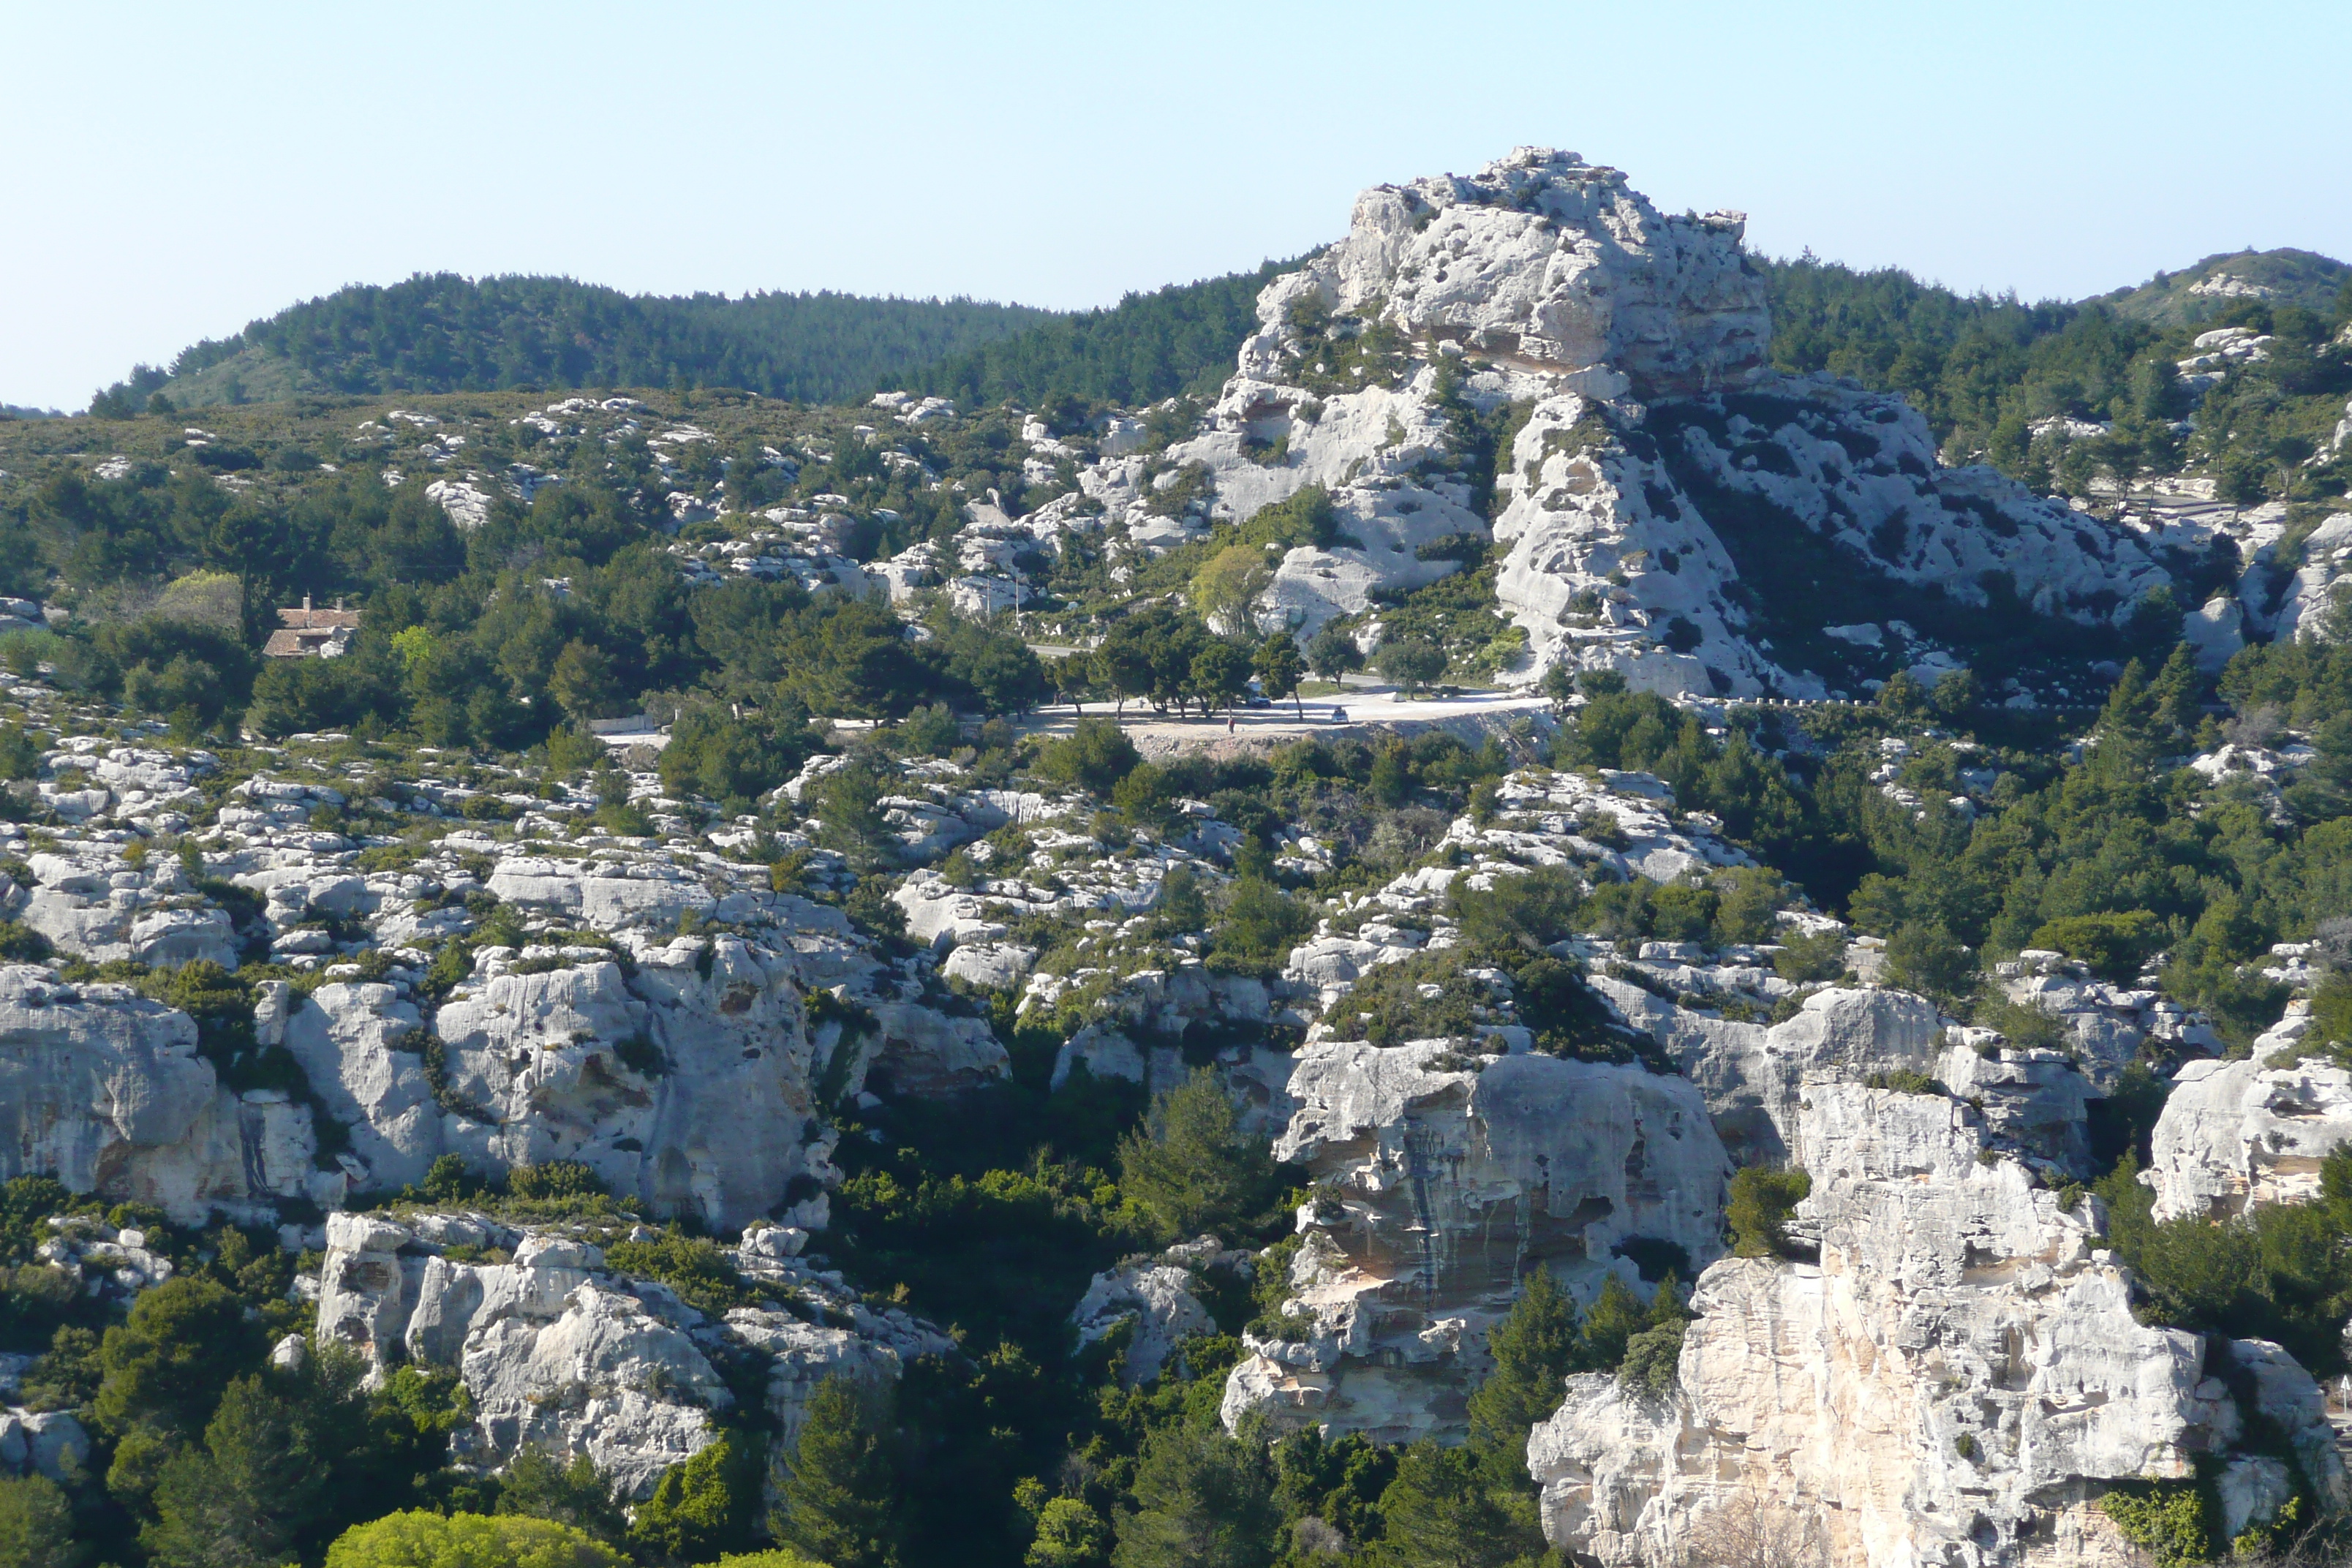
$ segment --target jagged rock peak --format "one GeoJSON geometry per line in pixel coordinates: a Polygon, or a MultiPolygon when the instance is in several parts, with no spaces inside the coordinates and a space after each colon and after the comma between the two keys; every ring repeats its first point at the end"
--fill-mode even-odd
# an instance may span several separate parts
{"type": "Polygon", "coordinates": [[[1526,146],[1467,176],[1446,175],[1373,187],[1357,199],[1349,237],[1300,272],[1278,280],[1260,298],[1260,315],[1270,330],[1243,353],[1243,373],[1279,383],[1293,302],[1317,293],[1336,311],[1370,309],[1416,339],[1456,345],[1521,371],[1570,379],[1568,389],[1602,397],[1685,395],[1741,387],[1763,371],[1770,328],[1763,279],[1747,265],[1741,247],[1745,215],[1728,212],[1664,216],[1615,169],[1588,164],[1575,153],[1526,146]]]}

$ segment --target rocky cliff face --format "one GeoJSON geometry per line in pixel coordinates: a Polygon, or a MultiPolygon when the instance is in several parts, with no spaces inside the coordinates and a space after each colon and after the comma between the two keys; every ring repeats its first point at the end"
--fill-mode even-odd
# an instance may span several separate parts
{"type": "Polygon", "coordinates": [[[1447,1041],[1381,1048],[1360,1043],[1317,1045],[1300,1055],[1288,1089],[1298,1106],[1275,1151],[1317,1184],[1318,1197],[1302,1209],[1283,1335],[1244,1334],[1251,1355],[1230,1375],[1223,1410],[1228,1426],[1264,1410],[1278,1430],[1311,1425],[1395,1441],[1464,1435],[1466,1394],[1486,1370],[1485,1332],[1509,1307],[1528,1270],[1549,1268],[1588,1298],[1609,1269],[1634,1276],[1628,1256],[1678,1256],[1687,1272],[1717,1256],[1728,1162],[1691,1084],[1641,1069],[1521,1054],[1465,1058],[1447,1041]]]}
{"type": "Polygon", "coordinates": [[[1608,1564],[1646,1563],[1756,1520],[1804,1535],[1836,1563],[2126,1561],[2128,1555],[2092,1502],[2114,1481],[2189,1475],[2208,1457],[2234,1477],[2232,1494],[2252,1499],[2271,1462],[2233,1449],[2255,1414],[2282,1422],[2314,1491],[2337,1507],[2347,1495],[2343,1468],[2310,1378],[2270,1346],[2143,1326],[2132,1316],[2129,1276],[2101,1246],[2095,1199],[2066,1208],[2024,1157],[2002,1152],[1979,1112],[1954,1099],[1818,1080],[1806,1086],[1796,1154],[1815,1183],[1800,1215],[1819,1229],[1820,1263],[1727,1259],[1701,1277],[1675,1387],[1662,1397],[1636,1394],[1602,1376],[1572,1377],[1563,1407],[1529,1439],[1529,1468],[1542,1485],[1547,1536],[1565,1550],[1608,1564]]]}
{"type": "Polygon", "coordinates": [[[215,1205],[254,1218],[278,1198],[341,1201],[341,1173],[317,1171],[310,1112],[276,1089],[236,1094],[223,1087],[213,1065],[198,1056],[196,1026],[186,1015],[141,997],[126,984],[68,985],[47,969],[10,963],[0,971],[0,1175],[52,1174],[72,1190],[153,1204],[183,1221],[202,1219],[215,1205]]]}

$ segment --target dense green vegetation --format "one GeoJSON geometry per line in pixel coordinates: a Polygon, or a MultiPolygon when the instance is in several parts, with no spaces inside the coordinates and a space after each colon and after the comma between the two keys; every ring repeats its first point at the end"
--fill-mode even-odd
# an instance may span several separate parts
{"type": "Polygon", "coordinates": [[[191,345],[164,370],[145,366],[96,395],[92,414],[137,413],[157,392],[180,407],[270,400],[303,394],[440,393],[527,388],[727,386],[808,402],[847,401],[903,380],[917,368],[1045,322],[1050,311],[969,300],[870,299],[831,293],[636,297],[562,278],[420,275],[393,286],[353,285],[250,324],[235,336],[191,345]]]}
{"type": "MultiPolygon", "coordinates": [[[[206,468],[139,464],[111,481],[68,469],[0,510],[0,589],[68,597],[83,615],[64,635],[27,634],[12,646],[22,668],[47,664],[62,684],[205,730],[241,719],[267,734],[358,726],[441,743],[523,750],[567,725],[654,708],[686,726],[674,766],[719,796],[747,796],[786,777],[808,748],[798,733],[808,714],[895,716],[944,700],[968,711],[1020,712],[1050,694],[1037,663],[1017,639],[937,611],[927,640],[916,641],[887,605],[748,578],[697,593],[667,552],[668,512],[656,493],[625,487],[650,463],[643,448],[582,441],[573,476],[525,502],[502,494],[479,527],[461,531],[416,481],[388,489],[373,468],[324,473],[314,458],[241,493],[215,485],[206,468]],[[259,660],[254,655],[283,604],[348,595],[364,614],[352,652],[336,660],[259,660]]],[[[842,453],[835,461],[753,471],[756,454],[735,465],[740,489],[764,484],[779,502],[845,484],[910,529],[940,517],[942,502],[842,453]]],[[[484,420],[485,439],[514,439],[514,426],[484,420]]],[[[729,471],[710,454],[705,484],[729,471]]]]}
{"type": "Polygon", "coordinates": [[[1231,373],[1241,341],[1256,329],[1255,298],[1265,283],[1297,261],[1268,261],[1254,270],[1126,296],[1117,307],[1047,321],[961,352],[926,367],[909,382],[925,392],[978,404],[1010,400],[1039,407],[1068,397],[1134,407],[1180,395],[1212,395],[1231,373]]]}
{"type": "Polygon", "coordinates": [[[2340,276],[2334,290],[2302,289],[2299,298],[2210,300],[2193,311],[2126,308],[2131,299],[2027,305],[2012,296],[1960,296],[1892,268],[1865,273],[1808,257],[1765,265],[1774,313],[1773,363],[1784,371],[1831,371],[1903,395],[1926,416],[1951,461],[1989,460],[2038,489],[2085,495],[2094,478],[2123,479],[2201,463],[2229,499],[2308,500],[2344,493],[2348,478],[2341,463],[2305,466],[2336,424],[2352,384],[2352,344],[2342,334],[2352,320],[2352,276],[2340,276]],[[2175,363],[2193,356],[2198,334],[2229,325],[2272,336],[2267,359],[2238,368],[2200,399],[2182,380],[2175,363]],[[2077,440],[2031,427],[2053,416],[2112,425],[2106,435],[2077,440]]]}

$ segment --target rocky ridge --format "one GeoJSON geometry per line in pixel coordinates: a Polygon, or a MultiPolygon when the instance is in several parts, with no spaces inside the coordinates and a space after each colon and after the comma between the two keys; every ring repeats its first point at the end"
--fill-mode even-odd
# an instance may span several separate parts
{"type": "MultiPolygon", "coordinates": [[[[1945,468],[1924,420],[1899,399],[1832,379],[1771,373],[1765,288],[1741,250],[1741,215],[1663,216],[1617,172],[1550,149],[1520,149],[1473,174],[1375,187],[1358,198],[1347,237],[1260,294],[1257,326],[1198,434],[1149,452],[1130,449],[1108,427],[1071,491],[1017,519],[975,498],[953,545],[921,544],[885,566],[895,595],[943,584],[978,607],[1019,604],[1035,573],[1018,563],[1024,550],[1043,560],[1079,536],[1115,562],[1159,554],[1318,485],[1332,498],[1329,537],[1278,550],[1250,604],[1256,627],[1309,636],[1334,616],[1360,616],[1359,642],[1377,643],[1381,597],[1432,584],[1491,540],[1499,556],[1494,595],[1511,629],[1503,678],[1528,683],[1552,667],[1621,670],[1638,687],[1682,696],[1832,696],[1909,668],[1933,679],[1970,661],[1965,615],[1944,615],[1925,633],[1874,608],[1893,587],[1930,609],[1987,607],[1987,578],[2004,579],[2035,612],[2087,625],[2119,624],[2139,599],[2174,578],[2140,531],[2035,496],[1986,467],[1945,468]],[[1772,570],[1776,542],[1799,542],[1861,614],[1843,626],[1797,626],[1750,574],[1772,570]],[[1477,432],[1490,424],[1507,443],[1489,457],[1477,432]],[[1480,510],[1491,466],[1492,521],[1480,510]]],[[[1023,435],[1043,467],[1085,457],[1033,424],[1023,435]]],[[[2055,689],[2029,670],[2000,693],[2028,705],[2055,689]]],[[[2171,544],[2203,550],[2213,539],[2208,523],[2171,544]]]]}

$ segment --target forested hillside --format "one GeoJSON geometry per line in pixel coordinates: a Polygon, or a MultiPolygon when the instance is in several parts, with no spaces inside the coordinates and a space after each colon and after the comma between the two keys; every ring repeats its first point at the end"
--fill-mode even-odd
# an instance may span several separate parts
{"type": "Polygon", "coordinates": [[[1267,280],[1298,263],[1269,260],[1257,269],[1129,296],[1114,308],[1049,321],[926,367],[912,383],[927,393],[978,403],[1014,400],[1034,406],[1065,396],[1134,406],[1181,395],[1211,392],[1229,374],[1240,343],[1256,326],[1255,300],[1267,280]]]}
{"type": "MultiPolygon", "coordinates": [[[[184,351],[166,371],[144,367],[96,396],[94,413],[138,413],[158,393],[176,407],[268,401],[302,394],[482,391],[518,387],[730,386],[810,403],[856,402],[880,387],[903,386],[974,405],[1011,402],[1035,408],[1062,398],[1130,407],[1214,388],[1255,323],[1254,299],[1267,279],[1296,263],[1267,262],[1257,269],[1129,296],[1115,308],[1071,315],[971,301],[873,300],[831,294],[654,299],[553,279],[419,277],[389,288],[352,287],[184,351]]],[[[1961,295],[1893,268],[1864,272],[1811,258],[1759,262],[1769,283],[1775,365],[1789,371],[1830,371],[1905,396],[1927,415],[1950,461],[1986,460],[2040,489],[2080,494],[2095,477],[2202,467],[2239,499],[2295,499],[2306,486],[2296,469],[2330,435],[2346,387],[2321,353],[2352,317],[2352,271],[2325,257],[2283,251],[2213,258],[2140,287],[2075,303],[1961,295]],[[2272,341],[2263,362],[2200,420],[2189,418],[2203,388],[2184,384],[2176,362],[2193,357],[2196,335],[2231,325],[2272,341]]]]}
{"type": "Polygon", "coordinates": [[[385,287],[357,285],[288,309],[226,340],[208,340],[184,350],[165,371],[146,367],[99,395],[94,412],[131,411],[159,391],[180,407],[265,401],[299,394],[481,391],[524,387],[717,385],[812,403],[851,399],[924,365],[1051,319],[1050,311],[977,301],[869,299],[830,293],[668,298],[632,295],[565,279],[511,277],[474,279],[439,273],[385,287]]]}
{"type": "MultiPolygon", "coordinates": [[[[2340,264],[2294,252],[2300,286],[2272,293],[2189,297],[2182,283],[2073,304],[1954,293],[1892,268],[1865,273],[1811,258],[1763,263],[1771,290],[1774,364],[1790,372],[1830,371],[1902,395],[1927,415],[1950,461],[1987,460],[2040,489],[2084,495],[2093,478],[2126,479],[2195,464],[2212,473],[2230,499],[2305,499],[2321,477],[2299,470],[2330,436],[2351,384],[2342,357],[2326,352],[2352,322],[2352,275],[2340,264]],[[2211,395],[2182,364],[2197,356],[2199,336],[2232,326],[2263,342],[2238,378],[2211,395]],[[2176,295],[2189,305],[2165,309],[2139,306],[2176,295]]],[[[2272,276],[2238,257],[2201,263],[2199,270],[2218,271],[2223,262],[2272,276]]]]}

